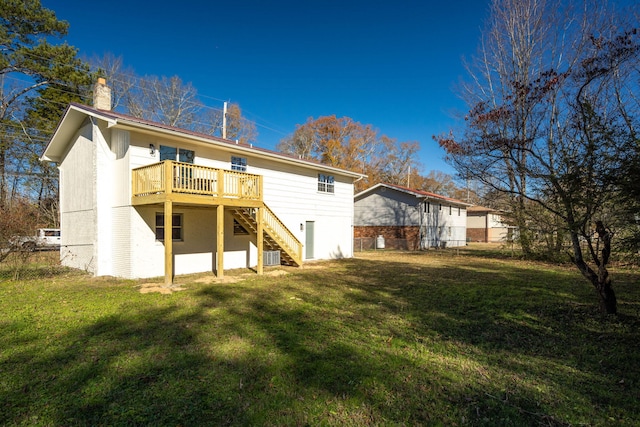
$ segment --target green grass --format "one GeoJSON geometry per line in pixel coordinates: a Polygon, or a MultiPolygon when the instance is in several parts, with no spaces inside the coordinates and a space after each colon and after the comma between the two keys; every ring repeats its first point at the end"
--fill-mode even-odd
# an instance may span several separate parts
{"type": "Polygon", "coordinates": [[[612,271],[620,315],[601,317],[593,289],[570,268],[481,256],[473,251],[443,251],[422,253],[370,252],[351,259],[308,265],[300,269],[288,269],[286,275],[243,275],[240,282],[203,284],[197,276],[177,278],[185,290],[168,295],[139,293],[141,282],[59,275],[38,280],[0,282],[0,425],[159,425],[188,426],[211,425],[458,425],[491,426],[502,425],[640,425],[640,331],[640,272],[612,271]]]}

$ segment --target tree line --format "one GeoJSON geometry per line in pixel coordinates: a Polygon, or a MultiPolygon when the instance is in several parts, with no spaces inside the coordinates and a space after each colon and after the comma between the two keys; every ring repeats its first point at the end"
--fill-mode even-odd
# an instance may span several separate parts
{"type": "Polygon", "coordinates": [[[490,17],[482,35],[477,55],[467,63],[470,80],[460,86],[460,92],[469,107],[462,130],[435,138],[447,152],[449,161],[461,176],[477,181],[494,194],[519,230],[519,243],[526,257],[567,255],[580,272],[595,288],[604,312],[615,313],[617,305],[608,269],[613,241],[627,244],[626,252],[638,253],[640,210],[639,140],[640,36],[637,4],[626,10],[615,9],[615,4],[604,1],[534,0],[495,0],[491,2],[490,17]]]}

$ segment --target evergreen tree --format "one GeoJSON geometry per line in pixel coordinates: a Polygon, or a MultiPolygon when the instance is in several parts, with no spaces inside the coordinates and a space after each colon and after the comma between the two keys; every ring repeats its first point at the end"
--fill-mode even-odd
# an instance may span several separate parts
{"type": "Polygon", "coordinates": [[[34,161],[64,109],[70,100],[80,100],[80,94],[86,91],[91,81],[88,66],[77,58],[77,49],[64,43],[57,45],[50,44],[48,40],[65,36],[69,27],[67,22],[58,20],[54,12],[42,7],[39,0],[3,0],[0,4],[0,78],[2,85],[0,93],[0,210],[25,189],[21,187],[25,181],[24,177],[34,176],[34,161]]]}

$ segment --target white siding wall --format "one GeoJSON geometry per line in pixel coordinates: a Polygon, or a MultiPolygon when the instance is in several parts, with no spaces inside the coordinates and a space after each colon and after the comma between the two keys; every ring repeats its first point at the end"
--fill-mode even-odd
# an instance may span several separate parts
{"type": "Polygon", "coordinates": [[[114,262],[112,258],[113,250],[113,216],[112,208],[114,205],[114,193],[113,188],[115,180],[114,167],[115,156],[106,140],[105,133],[109,136],[105,125],[102,129],[98,126],[94,126],[94,136],[96,181],[95,185],[96,205],[96,234],[95,238],[96,246],[96,275],[112,275],[114,262]]]}
{"type": "Polygon", "coordinates": [[[432,247],[445,245],[449,247],[466,246],[466,236],[467,212],[465,208],[456,206],[445,201],[441,202],[428,201],[429,204],[425,213],[425,204],[422,205],[423,219],[423,247],[432,247]]]}
{"type": "Polygon", "coordinates": [[[314,222],[314,245],[313,249],[314,259],[329,259],[353,256],[352,242],[353,236],[353,187],[351,179],[335,175],[335,193],[318,192],[318,174],[321,170],[312,170],[289,165],[280,165],[278,170],[270,169],[268,161],[248,159],[248,172],[264,176],[264,200],[269,207],[305,246],[311,243],[306,241],[305,223],[309,221],[314,222]]]}
{"type": "Polygon", "coordinates": [[[113,241],[111,250],[112,270],[111,274],[118,277],[133,277],[133,265],[134,255],[132,251],[132,239],[131,235],[132,223],[132,218],[135,213],[134,209],[130,206],[120,206],[111,209],[111,215],[113,223],[112,232],[112,239],[113,241]]]}
{"type": "Polygon", "coordinates": [[[355,201],[354,225],[359,226],[420,226],[420,221],[419,200],[413,196],[387,188],[381,187],[377,191],[355,201]]]}
{"type": "Polygon", "coordinates": [[[63,265],[95,273],[96,269],[96,254],[94,237],[96,233],[95,184],[95,151],[92,139],[93,133],[91,124],[87,120],[73,138],[75,142],[71,145],[60,164],[60,200],[61,222],[61,261],[63,265]]]}
{"type": "Polygon", "coordinates": [[[113,170],[112,177],[111,200],[112,204],[111,213],[112,228],[111,233],[112,245],[111,249],[112,275],[120,277],[133,277],[134,260],[133,249],[134,240],[131,233],[133,218],[137,212],[130,206],[131,194],[131,172],[129,167],[130,151],[130,132],[112,128],[110,135],[111,150],[115,159],[111,161],[113,170]]]}

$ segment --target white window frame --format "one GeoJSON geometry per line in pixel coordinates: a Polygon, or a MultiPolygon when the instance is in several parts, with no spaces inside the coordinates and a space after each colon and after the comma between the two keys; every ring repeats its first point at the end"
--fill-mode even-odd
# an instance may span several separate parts
{"type": "Polygon", "coordinates": [[[318,172],[318,181],[317,188],[318,192],[330,194],[335,194],[335,179],[333,175],[326,175],[318,172]]]}
{"type": "Polygon", "coordinates": [[[245,157],[235,156],[231,156],[231,170],[241,172],[246,172],[247,168],[247,158],[245,157]]]}

